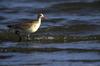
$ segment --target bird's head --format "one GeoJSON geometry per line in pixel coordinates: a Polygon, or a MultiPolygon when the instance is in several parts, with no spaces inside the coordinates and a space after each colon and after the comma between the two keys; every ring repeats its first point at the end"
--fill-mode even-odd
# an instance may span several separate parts
{"type": "Polygon", "coordinates": [[[46,17],[41,13],[39,13],[38,16],[38,18],[41,18],[46,19],[46,17]]]}

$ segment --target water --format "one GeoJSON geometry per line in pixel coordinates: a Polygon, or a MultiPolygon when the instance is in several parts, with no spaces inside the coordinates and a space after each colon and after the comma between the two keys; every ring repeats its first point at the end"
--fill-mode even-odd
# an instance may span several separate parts
{"type": "MultiPolygon", "coordinates": [[[[40,28],[37,32],[32,35],[33,37],[35,34],[35,39],[31,41],[20,41],[22,42],[15,41],[14,42],[12,38],[10,41],[1,39],[1,36],[0,39],[0,66],[100,66],[100,22],[100,10],[99,6],[100,1],[96,0],[52,0],[45,0],[47,1],[41,0],[1,0],[0,3],[0,33],[5,32],[6,32],[8,28],[7,29],[6,25],[14,23],[17,23],[22,21],[31,20],[36,18],[36,13],[41,12],[42,12],[49,18],[45,20],[44,19],[40,28]]],[[[18,38],[13,38],[16,39],[18,38]]]]}

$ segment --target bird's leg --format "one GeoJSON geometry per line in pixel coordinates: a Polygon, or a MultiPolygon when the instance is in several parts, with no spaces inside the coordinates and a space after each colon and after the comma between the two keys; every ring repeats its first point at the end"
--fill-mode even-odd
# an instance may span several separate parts
{"type": "Polygon", "coordinates": [[[31,36],[28,32],[27,36],[27,40],[31,40],[31,36]]]}
{"type": "Polygon", "coordinates": [[[19,41],[22,41],[22,37],[20,31],[17,31],[16,29],[15,34],[18,35],[19,39],[19,41]]]}

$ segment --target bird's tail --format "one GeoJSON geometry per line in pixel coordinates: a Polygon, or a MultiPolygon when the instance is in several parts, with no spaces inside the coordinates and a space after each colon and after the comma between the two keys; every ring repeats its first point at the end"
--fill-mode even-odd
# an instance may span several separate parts
{"type": "Polygon", "coordinates": [[[8,29],[9,28],[13,27],[11,25],[7,25],[8,29]]]}

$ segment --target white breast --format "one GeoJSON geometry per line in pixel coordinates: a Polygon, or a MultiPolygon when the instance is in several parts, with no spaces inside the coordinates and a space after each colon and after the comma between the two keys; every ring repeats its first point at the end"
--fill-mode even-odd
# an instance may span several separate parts
{"type": "Polygon", "coordinates": [[[40,26],[41,23],[39,22],[34,24],[27,30],[30,32],[36,32],[40,26]]]}

